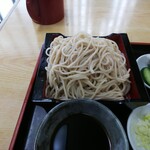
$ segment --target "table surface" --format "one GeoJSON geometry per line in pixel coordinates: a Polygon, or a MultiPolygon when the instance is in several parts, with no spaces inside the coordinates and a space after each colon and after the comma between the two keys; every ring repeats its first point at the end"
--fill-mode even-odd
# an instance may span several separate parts
{"type": "Polygon", "coordinates": [[[45,35],[48,31],[49,33],[54,32],[61,33],[65,35],[73,35],[79,32],[86,32],[92,35],[100,35],[104,36],[113,33],[127,33],[130,41],[133,42],[150,42],[150,18],[149,20],[150,12],[150,1],[146,0],[121,0],[123,1],[115,0],[74,0],[72,1],[68,0],[64,0],[65,15],[64,19],[57,23],[52,25],[40,25],[33,22],[28,13],[26,9],[26,0],[20,0],[18,4],[9,16],[7,20],[4,24],[0,29],[0,97],[0,150],[4,150],[9,148],[10,143],[20,112],[32,75],[41,47],[44,41],[45,35]]]}

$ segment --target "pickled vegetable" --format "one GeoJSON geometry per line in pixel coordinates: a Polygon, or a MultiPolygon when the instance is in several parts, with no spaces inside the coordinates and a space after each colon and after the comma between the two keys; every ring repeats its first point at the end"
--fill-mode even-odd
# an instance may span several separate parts
{"type": "Polygon", "coordinates": [[[144,67],[141,71],[142,77],[144,81],[144,82],[150,86],[150,67],[144,67]]]}
{"type": "Polygon", "coordinates": [[[144,148],[146,150],[150,150],[150,114],[148,114],[143,117],[144,118],[139,119],[137,123],[135,128],[136,138],[139,148],[140,147],[144,148]]]}

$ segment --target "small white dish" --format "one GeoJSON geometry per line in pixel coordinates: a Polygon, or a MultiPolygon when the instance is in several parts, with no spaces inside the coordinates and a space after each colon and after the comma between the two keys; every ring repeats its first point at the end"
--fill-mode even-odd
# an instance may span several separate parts
{"type": "MultiPolygon", "coordinates": [[[[141,55],[141,56],[137,58],[136,62],[137,62],[139,70],[141,71],[144,67],[148,67],[149,64],[150,66],[150,54],[143,54],[145,55],[141,55]]],[[[150,88],[150,86],[144,82],[144,85],[149,88],[150,88]]]]}
{"type": "Polygon", "coordinates": [[[146,150],[142,145],[141,143],[140,145],[138,140],[137,142],[138,135],[135,133],[136,131],[137,124],[139,124],[139,121],[143,119],[143,117],[150,114],[150,102],[149,104],[135,108],[130,115],[127,122],[127,132],[130,143],[133,149],[134,150],[146,150]]]}

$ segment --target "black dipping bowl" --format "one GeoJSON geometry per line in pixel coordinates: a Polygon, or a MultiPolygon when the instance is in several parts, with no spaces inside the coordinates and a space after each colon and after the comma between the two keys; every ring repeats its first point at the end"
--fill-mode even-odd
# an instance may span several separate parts
{"type": "Polygon", "coordinates": [[[112,112],[112,111],[102,104],[96,101],[92,100],[72,100],[70,101],[63,102],[51,109],[45,117],[39,128],[36,138],[35,144],[34,146],[35,150],[93,150],[128,150],[129,148],[128,141],[124,130],[120,122],[116,116],[112,112]]]}

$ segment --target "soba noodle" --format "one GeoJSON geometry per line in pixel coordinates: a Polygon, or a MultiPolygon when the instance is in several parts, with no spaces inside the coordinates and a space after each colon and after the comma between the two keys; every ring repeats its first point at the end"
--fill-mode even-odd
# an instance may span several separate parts
{"type": "Polygon", "coordinates": [[[123,100],[125,95],[127,94],[130,88],[129,74],[130,70],[126,68],[126,60],[123,54],[118,48],[117,44],[113,41],[105,38],[93,37],[91,35],[80,33],[74,36],[65,38],[61,36],[54,39],[49,48],[47,48],[46,53],[48,56],[47,62],[48,64],[46,68],[47,74],[47,78],[48,84],[45,92],[47,97],[51,98],[60,99],[66,100],[71,99],[85,98],[90,99],[100,99],[119,100],[123,100]]]}

